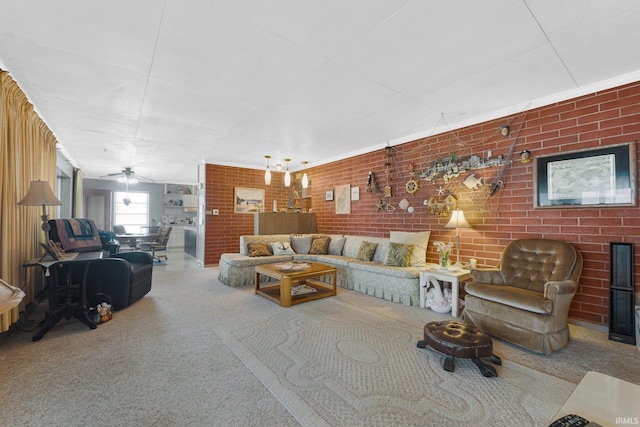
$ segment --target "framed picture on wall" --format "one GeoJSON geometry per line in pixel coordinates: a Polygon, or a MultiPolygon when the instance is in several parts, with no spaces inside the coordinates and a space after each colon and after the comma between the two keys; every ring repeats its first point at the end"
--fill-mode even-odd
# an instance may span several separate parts
{"type": "Polygon", "coordinates": [[[351,210],[350,208],[351,204],[351,194],[350,184],[336,186],[335,191],[335,214],[350,214],[351,210]]]}
{"type": "Polygon", "coordinates": [[[587,150],[570,152],[536,158],[534,165],[534,208],[590,207],[607,206],[635,206],[637,202],[636,191],[636,142],[631,142],[587,150]]]}
{"type": "Polygon", "coordinates": [[[329,190],[331,191],[326,191],[325,196],[325,200],[328,201],[332,201],[334,197],[334,193],[333,190],[329,190]]]}
{"type": "Polygon", "coordinates": [[[234,187],[234,213],[251,214],[264,211],[265,193],[265,189],[234,187]]]}

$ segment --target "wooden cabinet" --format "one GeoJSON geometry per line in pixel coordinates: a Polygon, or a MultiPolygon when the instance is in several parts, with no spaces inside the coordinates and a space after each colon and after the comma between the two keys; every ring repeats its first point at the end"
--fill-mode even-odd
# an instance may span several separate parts
{"type": "Polygon", "coordinates": [[[258,213],[254,214],[254,235],[289,234],[297,233],[302,234],[317,233],[317,222],[315,213],[292,213],[267,212],[263,213],[258,213]]]}

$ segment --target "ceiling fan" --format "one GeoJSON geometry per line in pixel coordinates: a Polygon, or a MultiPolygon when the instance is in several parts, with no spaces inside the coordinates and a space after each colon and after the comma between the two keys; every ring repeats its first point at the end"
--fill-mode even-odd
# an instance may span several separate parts
{"type": "Polygon", "coordinates": [[[140,181],[154,183],[154,180],[136,174],[130,167],[125,167],[121,172],[108,174],[106,175],[100,176],[100,178],[106,178],[117,177],[118,181],[129,184],[134,184],[140,181]]]}

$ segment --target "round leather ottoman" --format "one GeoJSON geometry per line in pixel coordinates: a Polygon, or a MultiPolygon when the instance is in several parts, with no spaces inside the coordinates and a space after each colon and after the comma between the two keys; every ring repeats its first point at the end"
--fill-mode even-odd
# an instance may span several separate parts
{"type": "Polygon", "coordinates": [[[424,348],[428,345],[445,355],[444,369],[451,372],[454,372],[454,358],[469,358],[477,365],[481,372],[486,377],[497,377],[497,373],[494,367],[486,364],[480,359],[484,357],[489,357],[492,363],[500,365],[501,361],[499,357],[493,354],[493,348],[492,339],[485,333],[479,330],[474,327],[458,321],[438,321],[427,323],[424,328],[424,340],[418,341],[417,347],[424,348]]]}

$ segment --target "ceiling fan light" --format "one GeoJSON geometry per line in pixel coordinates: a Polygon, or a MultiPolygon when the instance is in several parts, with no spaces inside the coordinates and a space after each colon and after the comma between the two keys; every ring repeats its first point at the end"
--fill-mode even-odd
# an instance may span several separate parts
{"type": "Polygon", "coordinates": [[[118,177],[117,181],[122,183],[126,183],[127,181],[127,177],[125,176],[120,176],[122,177],[118,177]]]}
{"type": "Polygon", "coordinates": [[[131,184],[136,184],[140,181],[134,177],[130,177],[129,179],[128,177],[128,182],[131,184]]]}

